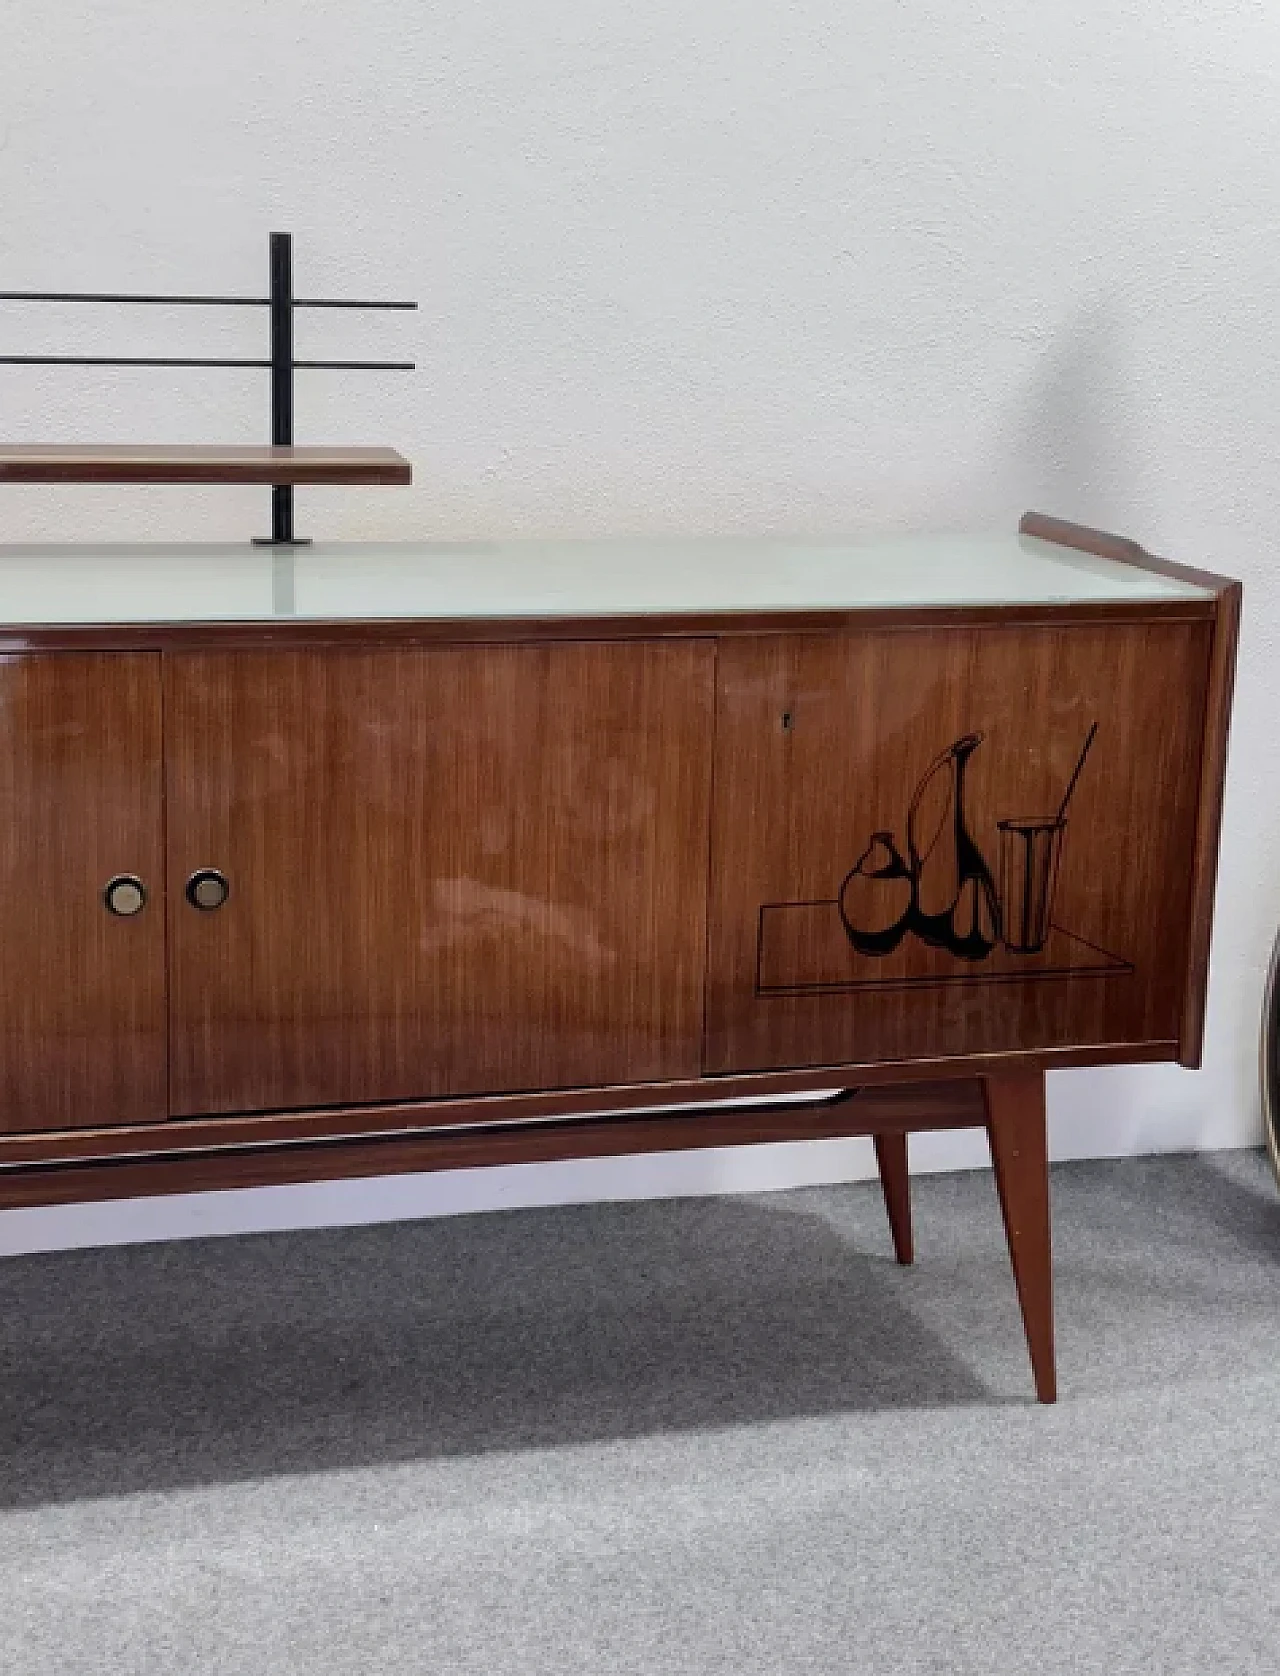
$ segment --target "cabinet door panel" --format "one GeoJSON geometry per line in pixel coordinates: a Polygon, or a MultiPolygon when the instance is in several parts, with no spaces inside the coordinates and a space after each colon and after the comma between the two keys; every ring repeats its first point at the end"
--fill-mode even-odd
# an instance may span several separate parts
{"type": "Polygon", "coordinates": [[[175,1114],[283,1108],[695,1075],[700,1071],[714,650],[706,642],[263,652],[172,656],[167,672],[172,1084],[175,1114]],[[206,866],[226,874],[230,895],[216,912],[199,912],[183,897],[182,882],[206,866]]]}
{"type": "Polygon", "coordinates": [[[166,1115],[160,667],[157,656],[61,653],[0,658],[0,991],[0,1132],[152,1122],[166,1115]],[[139,913],[121,917],[107,912],[103,889],[120,873],[140,877],[149,898],[139,913]]]}
{"type": "Polygon", "coordinates": [[[1186,968],[1189,898],[1210,632],[1208,623],[1154,622],[1054,628],[994,627],[811,637],[745,637],[720,648],[708,996],[708,1069],[722,1071],[928,1058],[1081,1045],[1176,1040],[1186,968]]]}

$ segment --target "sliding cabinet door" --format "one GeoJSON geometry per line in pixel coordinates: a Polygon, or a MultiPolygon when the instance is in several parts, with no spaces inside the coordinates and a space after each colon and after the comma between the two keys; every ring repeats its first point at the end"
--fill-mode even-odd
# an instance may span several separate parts
{"type": "Polygon", "coordinates": [[[704,641],[339,650],[335,649],[179,655],[168,660],[166,695],[174,1113],[294,1108],[698,1075],[700,1069],[714,652],[704,641]]]}
{"type": "Polygon", "coordinates": [[[1188,969],[1189,912],[1211,625],[1200,620],[747,637],[723,643],[719,666],[708,1003],[708,1068],[716,1072],[924,1059],[1077,1047],[1175,1052],[1188,969]]]}
{"type": "Polygon", "coordinates": [[[0,658],[0,1133],[140,1123],[164,1118],[166,1100],[160,666],[156,655],[54,653],[0,658]]]}

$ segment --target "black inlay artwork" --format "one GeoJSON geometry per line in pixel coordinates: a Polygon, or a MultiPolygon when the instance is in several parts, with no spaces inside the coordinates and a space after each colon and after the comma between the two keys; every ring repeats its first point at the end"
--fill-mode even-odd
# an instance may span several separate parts
{"type": "Polygon", "coordinates": [[[965,821],[965,774],[969,759],[982,741],[982,734],[970,734],[955,742],[931,764],[912,797],[906,821],[907,859],[903,858],[890,831],[875,832],[866,850],[844,879],[837,902],[847,936],[859,952],[876,955],[890,954],[907,933],[971,962],[989,955],[1000,935],[1000,911],[993,876],[965,821]],[[887,924],[880,923],[888,909],[902,904],[900,913],[887,924]]]}
{"type": "Polygon", "coordinates": [[[993,862],[974,834],[967,805],[966,775],[985,735],[973,731],[956,740],[930,762],[911,796],[901,834],[887,828],[874,831],[831,900],[766,904],[759,913],[757,993],[790,993],[925,984],[1096,975],[1132,971],[1131,964],[1054,923],[1053,910],[1070,805],[1099,729],[1095,721],[1088,729],[1057,808],[1050,814],[1002,817],[995,822],[998,845],[993,862]],[[930,958],[888,960],[913,946],[935,952],[930,958]]]}

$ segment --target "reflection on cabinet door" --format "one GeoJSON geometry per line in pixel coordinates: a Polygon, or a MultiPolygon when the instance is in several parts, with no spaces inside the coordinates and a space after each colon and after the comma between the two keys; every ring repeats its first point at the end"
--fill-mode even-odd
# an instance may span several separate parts
{"type": "Polygon", "coordinates": [[[1211,626],[1198,621],[743,638],[720,647],[708,998],[708,1069],[715,1072],[1177,1040],[1187,963],[1190,885],[1211,626]]]}
{"type": "Polygon", "coordinates": [[[0,975],[0,1132],[160,1121],[166,1112],[160,667],[158,656],[58,653],[0,658],[0,975]]]}
{"type": "Polygon", "coordinates": [[[299,1107],[698,1075],[700,1070],[714,649],[705,641],[179,654],[166,660],[172,1093],[175,1114],[299,1107]]]}

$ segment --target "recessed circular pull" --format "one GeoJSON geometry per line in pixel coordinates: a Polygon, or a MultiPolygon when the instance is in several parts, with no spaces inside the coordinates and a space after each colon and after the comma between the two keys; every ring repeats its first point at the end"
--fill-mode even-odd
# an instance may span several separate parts
{"type": "Polygon", "coordinates": [[[218,909],[225,903],[229,893],[229,885],[225,876],[215,869],[203,868],[193,873],[187,883],[185,893],[190,904],[198,910],[208,912],[218,909]]]}
{"type": "Polygon", "coordinates": [[[132,874],[119,874],[109,880],[104,890],[104,902],[108,911],[118,917],[131,917],[139,913],[146,904],[147,894],[141,879],[132,874]]]}

